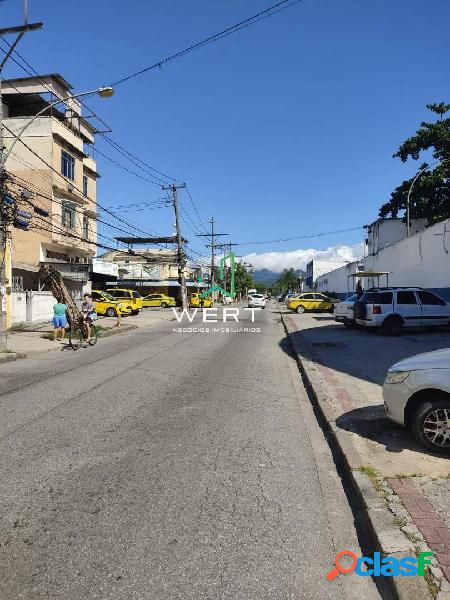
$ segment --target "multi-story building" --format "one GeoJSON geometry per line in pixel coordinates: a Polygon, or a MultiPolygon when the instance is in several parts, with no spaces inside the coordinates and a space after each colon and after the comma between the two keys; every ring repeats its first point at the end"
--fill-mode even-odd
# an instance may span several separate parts
{"type": "Polygon", "coordinates": [[[96,183],[99,176],[95,162],[84,149],[94,144],[94,135],[97,130],[81,113],[81,104],[75,99],[68,99],[32,121],[34,116],[46,106],[58,99],[66,99],[73,95],[72,86],[59,74],[6,80],[2,82],[4,141],[7,153],[16,135],[29,123],[6,161],[6,170],[12,176],[11,187],[18,198],[25,196],[32,212],[33,205],[47,211],[48,217],[33,213],[30,230],[12,229],[12,272],[15,289],[39,290],[37,272],[41,263],[52,263],[63,275],[65,281],[75,298],[79,298],[84,290],[89,288],[90,258],[95,256],[97,236],[96,183]]]}
{"type": "MultiPolygon", "coordinates": [[[[101,256],[102,264],[114,263],[118,269],[118,277],[117,281],[106,282],[106,288],[109,285],[134,289],[145,295],[152,293],[164,293],[174,297],[178,296],[180,289],[178,278],[177,254],[175,249],[134,249],[135,254],[128,255],[123,251],[110,251],[101,256]]],[[[188,263],[184,270],[187,286],[192,292],[210,285],[203,281],[204,273],[200,267],[191,265],[188,263]]]]}

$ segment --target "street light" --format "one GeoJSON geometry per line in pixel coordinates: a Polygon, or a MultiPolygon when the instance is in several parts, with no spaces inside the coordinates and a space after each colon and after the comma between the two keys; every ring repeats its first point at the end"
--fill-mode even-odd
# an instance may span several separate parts
{"type": "Polygon", "coordinates": [[[23,134],[26,129],[39,117],[49,109],[60,103],[64,103],[82,97],[96,94],[102,98],[110,98],[114,93],[114,89],[109,86],[104,86],[93,90],[72,95],[62,99],[55,100],[46,106],[29,120],[21,129],[18,134],[13,133],[15,139],[12,144],[7,153],[4,155],[0,148],[1,155],[0,168],[2,168],[17,142],[23,134]]]}

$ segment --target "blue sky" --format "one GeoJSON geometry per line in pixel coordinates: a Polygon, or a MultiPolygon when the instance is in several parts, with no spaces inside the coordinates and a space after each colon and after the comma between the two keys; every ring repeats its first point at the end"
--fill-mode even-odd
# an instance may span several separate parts
{"type": "MultiPolygon", "coordinates": [[[[245,30],[118,87],[112,100],[93,99],[90,104],[113,127],[112,138],[157,168],[188,183],[200,214],[205,220],[214,214],[219,231],[230,232],[230,241],[239,242],[274,239],[360,226],[373,220],[394,187],[418,168],[416,163],[405,165],[391,156],[401,141],[414,132],[419,122],[427,118],[426,103],[450,100],[448,26],[450,14],[449,0],[379,0],[375,2],[356,0],[305,0],[294,7],[245,30]]],[[[272,4],[271,0],[180,0],[152,1],[81,0],[70,6],[58,2],[30,0],[30,19],[46,23],[43,31],[28,34],[18,49],[40,73],[59,72],[80,91],[114,81],[272,4]]],[[[161,197],[158,187],[129,176],[99,156],[99,201],[110,207],[161,197]]],[[[241,247],[239,253],[282,251],[359,244],[363,233],[356,231],[317,239],[241,247]]],[[[126,213],[126,217],[153,231],[171,234],[173,218],[168,209],[126,213]]],[[[21,0],[6,0],[0,4],[1,23],[14,24],[20,19],[21,0]]],[[[100,140],[99,149],[125,165],[125,160],[100,140]]],[[[184,232],[198,251],[202,246],[187,227],[184,232]]],[[[4,76],[24,75],[11,62],[4,76]]],[[[181,191],[181,200],[195,217],[186,195],[181,191]]]]}

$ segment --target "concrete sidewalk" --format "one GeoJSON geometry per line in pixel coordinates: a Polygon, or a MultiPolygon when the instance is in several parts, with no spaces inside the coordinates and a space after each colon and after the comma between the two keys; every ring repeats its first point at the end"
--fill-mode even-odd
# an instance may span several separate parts
{"type": "MultiPolygon", "coordinates": [[[[6,362],[19,358],[23,358],[54,350],[60,350],[67,342],[67,336],[63,344],[59,341],[55,342],[51,339],[47,339],[47,336],[53,334],[53,328],[51,322],[40,324],[24,324],[23,327],[18,327],[8,332],[8,349],[11,351],[0,356],[0,362],[6,362]]],[[[120,326],[117,326],[117,319],[114,317],[99,317],[96,323],[106,330],[101,335],[109,335],[117,333],[124,333],[132,329],[150,326],[166,320],[176,320],[171,309],[150,308],[142,311],[140,315],[122,318],[120,326]]]]}
{"type": "Polygon", "coordinates": [[[415,443],[408,431],[393,424],[385,418],[382,402],[381,387],[388,367],[407,356],[449,345],[450,337],[448,331],[436,332],[416,332],[394,339],[371,333],[349,330],[338,324],[328,315],[307,314],[297,315],[278,305],[289,341],[294,350],[310,396],[320,413],[353,477],[355,490],[362,498],[373,533],[381,551],[386,555],[403,556],[431,550],[434,554],[433,561],[425,579],[414,578],[413,586],[406,577],[391,577],[397,595],[401,600],[427,598],[450,599],[450,518],[448,506],[450,459],[429,454],[415,443]]]}

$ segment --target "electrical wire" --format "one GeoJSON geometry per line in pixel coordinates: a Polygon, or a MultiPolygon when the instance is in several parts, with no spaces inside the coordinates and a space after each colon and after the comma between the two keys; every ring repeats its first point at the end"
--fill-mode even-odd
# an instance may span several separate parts
{"type": "Polygon", "coordinates": [[[268,18],[303,1],[304,0],[283,0],[235,24],[196,43],[189,46],[182,50],[164,58],[151,65],[125,76],[110,84],[113,88],[149,71],[159,68],[166,64],[187,54],[235,33],[256,23],[266,18],[268,18]]]}

